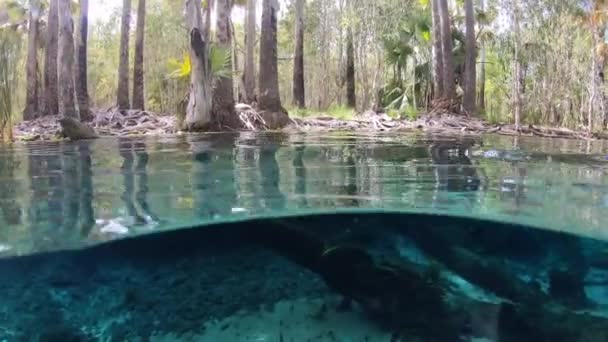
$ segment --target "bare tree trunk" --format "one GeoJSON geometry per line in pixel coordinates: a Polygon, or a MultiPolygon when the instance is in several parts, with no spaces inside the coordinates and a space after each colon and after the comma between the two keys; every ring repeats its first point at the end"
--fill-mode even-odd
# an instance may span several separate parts
{"type": "Polygon", "coordinates": [[[305,108],[305,91],[304,68],[304,8],[305,0],[296,0],[295,5],[296,12],[295,19],[295,54],[293,76],[293,94],[294,104],[301,108],[305,108]]]}
{"type": "Polygon", "coordinates": [[[277,55],[277,24],[278,0],[263,0],[260,53],[259,80],[259,101],[258,106],[260,110],[272,112],[284,112],[281,102],[278,84],[277,55]]]}
{"type": "MultiPolygon", "coordinates": [[[[209,22],[208,17],[204,27],[202,21],[200,0],[186,0],[186,13],[190,39],[190,57],[192,65],[190,93],[185,122],[184,122],[186,130],[201,130],[209,128],[211,121],[212,93],[208,46],[208,36],[204,36],[205,27],[209,22]]],[[[209,6],[207,10],[209,13],[209,6]]]]}
{"type": "Polygon", "coordinates": [[[463,106],[467,114],[474,115],[476,110],[476,45],[475,22],[475,16],[473,4],[473,0],[465,0],[465,11],[466,33],[465,61],[464,88],[463,106]]]}
{"type": "Polygon", "coordinates": [[[514,117],[516,129],[519,131],[521,129],[522,95],[522,84],[521,84],[523,72],[521,62],[521,49],[520,38],[519,17],[519,13],[517,0],[512,0],[512,7],[513,18],[512,22],[514,35],[515,35],[514,44],[513,79],[513,87],[512,92],[514,117]]]}
{"type": "Polygon", "coordinates": [[[34,119],[39,115],[38,98],[39,81],[38,76],[38,63],[37,52],[39,44],[39,27],[40,7],[39,0],[29,0],[29,8],[28,45],[26,68],[26,104],[23,113],[23,120],[30,120],[34,119]]]}
{"type": "MultiPolygon", "coordinates": [[[[213,118],[218,128],[239,128],[239,122],[234,107],[234,92],[232,75],[225,77],[221,77],[216,80],[213,92],[213,118]]],[[[216,37],[217,45],[228,52],[232,47],[232,34],[230,24],[231,7],[230,0],[216,0],[216,37]]],[[[232,64],[230,60],[229,70],[232,70],[232,64]]]]}
{"type": "Polygon", "coordinates": [[[118,108],[121,110],[125,110],[130,108],[129,93],[129,40],[130,33],[131,11],[131,0],[123,0],[123,5],[121,21],[120,44],[119,66],[118,73],[117,102],[118,108]]]}
{"type": "MultiPolygon", "coordinates": [[[[485,111],[485,86],[486,54],[486,49],[485,45],[482,40],[481,44],[480,59],[479,85],[478,106],[480,110],[485,111]]],[[[480,0],[480,8],[483,13],[486,8],[485,4],[486,0],[480,0]]],[[[483,30],[483,27],[480,28],[483,30]]]]}
{"type": "Polygon", "coordinates": [[[247,103],[253,103],[255,100],[255,86],[256,88],[255,79],[255,52],[256,30],[256,0],[248,0],[247,3],[246,31],[245,36],[245,47],[246,45],[245,61],[243,78],[244,90],[244,101],[247,103]]]}
{"type": "Polygon", "coordinates": [[[594,22],[592,29],[592,54],[591,59],[592,63],[591,68],[591,78],[590,93],[588,113],[587,122],[587,129],[590,133],[593,129],[594,120],[594,116],[599,112],[600,108],[599,102],[600,94],[600,89],[599,65],[600,65],[597,51],[597,47],[600,42],[598,32],[597,23],[594,22]]]}
{"type": "Polygon", "coordinates": [[[93,118],[90,111],[87,75],[87,52],[88,30],[88,22],[89,0],[80,0],[80,15],[79,28],[77,36],[77,51],[76,86],[76,93],[81,121],[91,121],[93,118]]]}
{"type": "Polygon", "coordinates": [[[146,5],[146,0],[138,0],[137,20],[136,27],[136,37],[134,57],[133,82],[133,96],[131,109],[145,110],[144,79],[144,45],[145,27],[146,5]]]}
{"type": "Polygon", "coordinates": [[[57,115],[59,111],[58,98],[58,71],[57,73],[58,59],[58,0],[50,0],[46,37],[47,37],[45,57],[45,72],[44,88],[45,96],[44,115],[57,115]]]}
{"type": "Polygon", "coordinates": [[[348,28],[347,32],[346,55],[346,89],[347,105],[348,107],[356,109],[356,103],[355,66],[354,55],[353,36],[352,29],[348,28]]]}
{"type": "Polygon", "coordinates": [[[59,31],[58,51],[59,93],[59,113],[61,113],[62,117],[79,119],[79,114],[76,110],[75,103],[74,68],[74,51],[73,28],[73,23],[71,9],[71,0],[59,0],[58,7],[59,31]]]}
{"type": "Polygon", "coordinates": [[[439,8],[439,0],[431,0],[432,20],[432,50],[433,56],[432,60],[433,66],[433,84],[434,98],[439,98],[443,97],[444,84],[443,83],[443,57],[442,50],[441,27],[439,8]]]}
{"type": "Polygon", "coordinates": [[[443,65],[443,73],[444,97],[451,99],[456,98],[454,68],[452,39],[451,30],[451,22],[447,2],[447,0],[438,0],[439,4],[441,28],[442,53],[443,65]]]}

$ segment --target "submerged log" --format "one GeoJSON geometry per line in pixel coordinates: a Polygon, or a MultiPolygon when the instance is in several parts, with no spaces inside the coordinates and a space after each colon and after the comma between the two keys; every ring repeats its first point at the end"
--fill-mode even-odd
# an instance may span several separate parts
{"type": "MultiPolygon", "coordinates": [[[[332,290],[359,304],[370,317],[393,333],[393,340],[456,341],[464,335],[491,338],[505,342],[533,341],[538,342],[565,341],[576,342],[608,340],[608,319],[568,310],[534,287],[519,281],[494,262],[485,262],[469,251],[461,248],[447,248],[448,252],[438,252],[447,246],[439,241],[437,249],[425,248],[442,262],[429,267],[414,266],[402,260],[398,263],[379,260],[363,249],[346,245],[330,246],[324,241],[306,232],[281,225],[269,223],[259,227],[249,227],[244,234],[247,238],[318,274],[332,290]],[[509,299],[516,299],[518,303],[506,300],[499,303],[491,303],[469,298],[464,293],[454,293],[444,282],[448,273],[441,263],[448,264],[449,268],[465,278],[484,285],[509,299]],[[494,321],[473,326],[474,317],[486,317],[489,310],[496,314],[494,321]],[[451,262],[446,262],[446,257],[453,258],[451,262]]],[[[431,238],[429,244],[436,243],[431,238]]]]}

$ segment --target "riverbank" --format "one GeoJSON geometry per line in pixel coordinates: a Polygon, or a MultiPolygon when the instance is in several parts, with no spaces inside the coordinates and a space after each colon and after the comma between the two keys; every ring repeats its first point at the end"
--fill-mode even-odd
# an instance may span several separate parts
{"type": "MultiPolygon", "coordinates": [[[[384,113],[376,113],[369,111],[351,119],[344,120],[321,114],[313,117],[292,118],[284,130],[289,131],[363,131],[388,132],[406,132],[417,131],[430,133],[467,135],[496,134],[514,136],[529,136],[589,140],[599,140],[608,139],[608,132],[586,132],[557,127],[526,125],[517,130],[514,124],[494,124],[477,118],[461,115],[433,112],[425,114],[414,120],[402,119],[395,119],[384,113]]],[[[90,123],[99,136],[128,136],[181,134],[177,118],[173,115],[164,115],[140,110],[119,111],[115,109],[96,112],[94,121],[90,123]]],[[[14,136],[16,141],[61,140],[61,128],[56,117],[43,117],[35,120],[22,122],[14,126],[14,136]]],[[[248,105],[240,104],[235,107],[245,130],[267,130],[271,125],[266,122],[263,116],[248,105]]]]}

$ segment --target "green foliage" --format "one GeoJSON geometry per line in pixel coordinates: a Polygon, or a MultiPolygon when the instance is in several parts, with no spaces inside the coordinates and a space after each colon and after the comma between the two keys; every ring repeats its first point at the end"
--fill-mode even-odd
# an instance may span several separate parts
{"type": "Polygon", "coordinates": [[[15,109],[14,102],[15,93],[18,88],[18,63],[20,59],[20,43],[21,39],[18,33],[11,28],[0,29],[0,137],[2,137],[8,123],[9,125],[15,109]]]}
{"type": "MultiPolygon", "coordinates": [[[[232,76],[231,63],[231,50],[219,47],[219,46],[212,44],[210,49],[209,60],[212,74],[214,78],[224,78],[232,76]]],[[[181,60],[174,58],[169,59],[168,66],[171,70],[167,77],[174,79],[180,79],[189,78],[191,73],[192,68],[190,56],[189,54],[185,54],[181,60]]]]}

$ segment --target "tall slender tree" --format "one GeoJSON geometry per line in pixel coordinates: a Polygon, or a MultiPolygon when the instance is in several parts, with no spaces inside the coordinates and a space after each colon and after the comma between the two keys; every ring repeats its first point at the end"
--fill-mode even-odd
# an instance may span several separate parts
{"type": "Polygon", "coordinates": [[[144,45],[145,27],[146,5],[146,0],[138,0],[137,20],[136,27],[136,36],[134,57],[133,80],[133,91],[132,108],[143,110],[145,109],[144,69],[144,45]]]}
{"type": "Polygon", "coordinates": [[[294,104],[301,108],[305,108],[305,91],[304,68],[304,10],[305,0],[295,0],[295,47],[293,75],[293,96],[294,104]]]}
{"type": "Polygon", "coordinates": [[[356,108],[356,88],[355,69],[353,37],[352,28],[349,27],[347,30],[346,43],[346,90],[347,106],[351,108],[356,108]]]}
{"type": "Polygon", "coordinates": [[[81,121],[91,121],[93,118],[90,111],[89,100],[87,70],[88,57],[87,59],[88,25],[89,0],[80,0],[80,13],[79,28],[77,32],[77,56],[76,81],[76,94],[81,121]]]}
{"type": "Polygon", "coordinates": [[[475,114],[476,108],[476,44],[475,21],[475,14],[473,4],[473,0],[464,0],[465,10],[466,35],[465,54],[465,62],[464,85],[463,108],[469,114],[475,114]]]}
{"type": "Polygon", "coordinates": [[[258,106],[260,110],[272,112],[283,112],[279,91],[278,80],[277,57],[277,14],[279,6],[278,0],[263,0],[261,31],[259,79],[259,87],[258,106]]]}
{"type": "MultiPolygon", "coordinates": [[[[237,129],[239,120],[236,117],[235,109],[234,92],[232,74],[227,76],[218,78],[215,83],[213,93],[213,115],[218,128],[228,127],[237,129]]],[[[232,47],[232,35],[230,22],[231,8],[231,0],[216,0],[216,40],[218,47],[228,52],[232,47]]],[[[229,58],[229,69],[232,70],[232,62],[229,58]]]]}
{"type": "Polygon", "coordinates": [[[23,112],[23,116],[24,120],[31,120],[40,115],[39,110],[39,98],[38,92],[39,88],[38,67],[38,56],[37,58],[39,43],[39,28],[40,6],[39,0],[29,0],[28,41],[28,46],[26,66],[26,101],[25,108],[23,112]]]}
{"type": "MultiPolygon", "coordinates": [[[[210,18],[206,14],[206,21],[204,25],[202,21],[200,0],[186,0],[186,17],[190,40],[190,58],[192,67],[189,100],[184,125],[187,130],[202,130],[208,128],[211,124],[212,120],[211,116],[212,102],[212,88],[210,72],[208,37],[209,30],[206,28],[210,18]]],[[[205,8],[208,14],[210,10],[210,5],[208,0],[205,8]]]]}
{"type": "Polygon", "coordinates": [[[438,0],[439,4],[439,10],[441,27],[441,31],[443,70],[443,96],[450,99],[456,98],[454,69],[453,48],[451,30],[451,22],[447,0],[438,0]]]}
{"type": "MultiPolygon", "coordinates": [[[[486,45],[482,39],[481,44],[480,52],[479,79],[479,89],[478,102],[478,106],[481,111],[485,111],[485,94],[486,64],[486,45]]],[[[480,9],[482,13],[486,11],[486,0],[480,0],[480,9]]],[[[483,30],[483,26],[481,26],[480,30],[483,30]]]]}
{"type": "Polygon", "coordinates": [[[59,89],[59,113],[64,117],[79,119],[79,114],[76,110],[75,101],[74,70],[74,51],[73,24],[71,6],[71,0],[59,0],[58,5],[59,32],[58,55],[59,89]]]}
{"type": "Polygon", "coordinates": [[[255,101],[255,90],[256,86],[255,75],[255,53],[256,31],[256,0],[247,0],[247,8],[245,42],[245,51],[243,81],[243,96],[243,100],[247,103],[251,103],[255,101]]]}
{"type": "Polygon", "coordinates": [[[434,98],[439,98],[443,97],[443,92],[444,88],[443,81],[443,56],[442,51],[441,28],[441,24],[439,10],[439,0],[431,0],[432,24],[432,48],[433,56],[432,60],[433,70],[433,84],[434,98]]]}
{"type": "Polygon", "coordinates": [[[57,58],[58,56],[58,0],[50,0],[50,4],[48,12],[48,17],[46,37],[45,65],[44,76],[44,95],[45,99],[44,104],[44,115],[55,115],[59,112],[58,85],[58,74],[57,70],[58,62],[57,58]]]}
{"type": "Polygon", "coordinates": [[[124,110],[130,108],[129,95],[129,40],[131,16],[131,0],[123,0],[123,4],[121,20],[120,43],[120,50],[119,61],[118,76],[117,99],[117,104],[119,109],[124,110]]]}
{"type": "Polygon", "coordinates": [[[513,113],[516,129],[520,131],[521,127],[522,101],[522,90],[523,70],[521,60],[521,51],[519,13],[519,9],[518,0],[511,0],[512,11],[512,17],[511,19],[514,38],[514,48],[513,69],[512,102],[513,113]]]}

